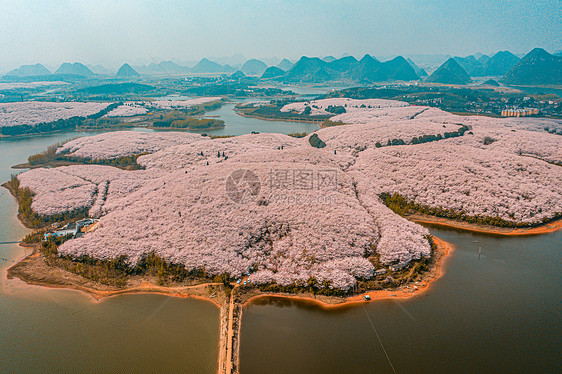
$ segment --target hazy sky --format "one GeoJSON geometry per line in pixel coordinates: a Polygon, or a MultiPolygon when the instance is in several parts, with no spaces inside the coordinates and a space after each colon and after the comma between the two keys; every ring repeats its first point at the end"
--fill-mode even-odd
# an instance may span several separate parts
{"type": "Polygon", "coordinates": [[[103,0],[76,1],[64,0],[0,0],[0,71],[26,64],[39,62],[54,66],[66,61],[75,61],[112,66],[126,62],[150,61],[152,57],[159,59],[195,60],[207,56],[229,56],[239,52],[248,58],[274,56],[296,58],[302,55],[315,56],[333,55],[338,56],[346,52],[358,56],[368,53],[378,56],[402,54],[439,54],[465,55],[477,52],[490,53],[507,49],[517,53],[525,53],[538,45],[552,52],[562,49],[562,0],[556,0],[368,0],[222,0],[177,1],[103,0]]]}

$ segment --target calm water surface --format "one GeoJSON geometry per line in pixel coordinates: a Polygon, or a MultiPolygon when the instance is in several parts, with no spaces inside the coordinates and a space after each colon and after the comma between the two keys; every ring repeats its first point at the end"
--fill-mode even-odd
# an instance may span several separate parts
{"type": "MultiPolygon", "coordinates": [[[[243,373],[388,373],[392,370],[377,338],[378,334],[397,373],[426,372],[562,372],[560,309],[562,302],[560,267],[562,263],[562,232],[523,238],[505,238],[431,229],[434,234],[457,245],[457,249],[447,261],[446,274],[424,295],[411,300],[373,302],[365,306],[328,311],[307,303],[271,300],[247,307],[243,316],[241,346],[241,368],[243,373]],[[478,246],[484,248],[478,260],[478,246]]],[[[151,295],[130,295],[114,297],[95,304],[79,292],[27,286],[16,280],[5,280],[6,269],[24,255],[24,249],[14,244],[0,244],[0,271],[0,373],[75,372],[163,372],[214,373],[217,369],[219,310],[210,303],[151,295]]],[[[68,138],[96,133],[67,133],[50,136],[0,141],[0,181],[9,180],[13,164],[25,162],[29,154],[42,151],[49,145],[68,138]]],[[[313,131],[316,125],[247,119],[236,116],[229,105],[209,114],[220,115],[226,123],[225,134],[241,134],[253,131],[274,132],[313,131]]],[[[18,241],[27,231],[15,218],[17,204],[5,189],[0,189],[0,242],[18,241]]]]}
{"type": "Polygon", "coordinates": [[[217,110],[209,111],[206,116],[219,116],[216,118],[225,121],[225,127],[220,129],[198,131],[216,135],[238,135],[251,133],[253,131],[265,133],[278,133],[287,134],[295,132],[305,132],[310,133],[320,128],[317,124],[311,123],[306,123],[279,121],[268,121],[257,119],[238,116],[233,110],[235,103],[227,103],[217,110]]]}
{"type": "Polygon", "coordinates": [[[392,369],[377,338],[378,334],[397,373],[445,373],[468,372],[472,373],[507,372],[529,373],[533,372],[562,373],[561,327],[562,287],[561,277],[562,253],[562,232],[532,237],[506,238],[432,229],[433,234],[455,244],[458,249],[447,259],[445,276],[434,283],[428,292],[412,300],[371,302],[364,307],[351,307],[335,311],[327,311],[309,303],[270,299],[246,308],[243,316],[241,336],[241,372],[246,373],[392,373],[392,369]],[[483,249],[479,260],[478,255],[479,245],[483,249]]]}
{"type": "MultiPolygon", "coordinates": [[[[56,373],[173,372],[216,373],[217,367],[219,324],[219,309],[210,303],[197,300],[177,299],[156,295],[128,295],[111,298],[95,304],[86,296],[78,292],[26,286],[19,280],[6,280],[6,269],[24,255],[24,249],[14,244],[0,244],[0,257],[8,260],[0,260],[0,373],[56,373]]],[[[12,140],[0,140],[0,180],[7,181],[13,171],[10,167],[15,164],[25,162],[29,154],[42,151],[49,145],[73,136],[90,134],[65,133],[52,136],[12,140]]],[[[28,231],[16,220],[17,205],[6,189],[0,188],[0,242],[18,241],[28,231]]]]}

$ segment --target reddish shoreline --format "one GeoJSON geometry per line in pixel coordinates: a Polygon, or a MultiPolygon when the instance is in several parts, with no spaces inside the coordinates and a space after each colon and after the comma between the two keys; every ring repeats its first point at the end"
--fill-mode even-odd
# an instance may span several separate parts
{"type": "MultiPolygon", "coordinates": [[[[221,306],[215,299],[195,294],[188,293],[190,289],[204,288],[211,285],[215,285],[215,283],[206,283],[193,286],[175,287],[167,287],[155,285],[147,281],[143,280],[140,285],[122,289],[102,290],[84,286],[68,284],[55,284],[28,279],[24,279],[17,275],[10,274],[11,267],[8,271],[7,279],[10,280],[16,278],[26,285],[33,286],[42,287],[50,289],[63,289],[81,292],[89,296],[91,302],[96,303],[100,302],[104,299],[121,295],[134,294],[156,294],[166,296],[181,298],[192,298],[207,301],[220,308],[221,306]]],[[[20,262],[31,257],[37,257],[39,254],[33,254],[24,258],[20,262]]]]}
{"type": "Polygon", "coordinates": [[[416,223],[424,224],[422,223],[446,227],[459,229],[472,232],[491,234],[509,236],[514,236],[537,235],[555,232],[562,229],[562,218],[539,226],[528,228],[505,228],[486,226],[451,220],[444,218],[422,215],[417,215],[415,214],[404,217],[416,223]]]}
{"type": "MultiPolygon", "coordinates": [[[[297,299],[315,302],[326,308],[332,308],[355,304],[364,303],[363,296],[367,294],[374,300],[397,298],[403,299],[414,297],[426,291],[432,282],[440,278],[444,273],[444,263],[454,249],[454,245],[434,236],[434,241],[437,246],[439,257],[434,267],[423,281],[416,285],[411,284],[392,290],[375,290],[345,298],[331,296],[323,297],[326,301],[311,296],[270,293],[266,293],[253,296],[243,302],[244,306],[254,300],[266,297],[274,297],[292,299],[297,299]]],[[[38,260],[39,254],[35,253],[24,258],[8,270],[8,279],[18,278],[27,284],[55,289],[69,289],[83,292],[90,296],[93,302],[98,302],[105,298],[128,294],[157,294],[174,297],[186,298],[190,297],[209,301],[220,308],[220,303],[213,299],[202,295],[192,294],[190,290],[216,285],[215,283],[207,283],[191,286],[168,287],[155,285],[144,279],[139,285],[122,289],[111,289],[103,290],[75,284],[56,284],[27,277],[17,271],[13,273],[12,269],[18,267],[21,263],[33,258],[38,260]]]]}
{"type": "MultiPolygon", "coordinates": [[[[308,301],[318,304],[322,307],[328,309],[364,303],[363,296],[368,294],[372,300],[395,299],[405,299],[414,297],[427,291],[433,281],[440,278],[444,273],[444,263],[454,249],[453,245],[434,236],[434,242],[441,251],[437,263],[426,278],[418,284],[409,284],[393,290],[375,290],[345,298],[329,296],[314,296],[278,293],[261,293],[250,297],[242,303],[244,307],[253,301],[268,297],[292,299],[308,301]]],[[[70,289],[81,291],[89,295],[96,302],[106,298],[126,294],[157,294],[174,297],[188,298],[189,297],[209,301],[220,308],[220,303],[213,299],[205,296],[190,293],[189,289],[203,288],[214,284],[206,283],[194,286],[173,287],[157,286],[144,279],[141,284],[129,288],[104,290],[73,284],[60,284],[40,281],[16,274],[10,274],[10,269],[8,278],[16,277],[22,279],[25,283],[49,288],[70,289]]],[[[480,233],[511,236],[536,235],[554,232],[562,228],[562,219],[558,220],[533,228],[507,229],[481,226],[467,223],[448,220],[436,217],[416,215],[406,217],[411,221],[480,233]]],[[[38,255],[34,254],[21,260],[14,267],[20,263],[38,255]]]]}
{"type": "MultiPolygon", "coordinates": [[[[375,300],[396,299],[407,299],[415,297],[427,292],[433,282],[441,278],[445,273],[445,268],[446,261],[455,248],[454,245],[436,237],[433,237],[434,242],[442,252],[434,269],[431,270],[428,279],[417,285],[410,284],[398,289],[392,290],[378,290],[368,291],[361,294],[345,298],[341,302],[333,303],[329,303],[320,299],[308,296],[285,294],[269,293],[252,296],[243,303],[244,307],[257,300],[264,298],[281,298],[313,302],[326,309],[332,309],[350,306],[350,305],[365,304],[375,300]],[[370,295],[371,301],[364,301],[364,295],[370,295]],[[418,287],[410,292],[405,291],[408,287],[418,287]]],[[[333,296],[326,299],[333,300],[333,296]]]]}

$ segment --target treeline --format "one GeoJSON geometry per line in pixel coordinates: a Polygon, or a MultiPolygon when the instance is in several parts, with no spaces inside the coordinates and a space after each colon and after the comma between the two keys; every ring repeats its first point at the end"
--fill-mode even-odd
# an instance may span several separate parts
{"type": "Polygon", "coordinates": [[[309,144],[313,147],[318,148],[322,148],[326,147],[326,143],[320,139],[318,135],[315,133],[309,137],[309,144]]]}
{"type": "Polygon", "coordinates": [[[209,129],[221,127],[224,127],[224,121],[216,119],[209,119],[205,118],[201,119],[189,117],[185,119],[175,120],[155,121],[152,125],[153,127],[164,128],[192,129],[209,129]]]}
{"type": "Polygon", "coordinates": [[[32,155],[28,157],[28,163],[33,166],[43,165],[50,162],[59,161],[63,161],[84,164],[106,165],[121,168],[126,168],[136,170],[144,169],[143,167],[137,163],[137,160],[140,156],[148,154],[148,152],[130,156],[124,156],[112,159],[93,159],[85,158],[62,154],[57,154],[56,150],[71,139],[62,142],[57,143],[48,147],[47,150],[37,154],[32,155]]]}
{"type": "Polygon", "coordinates": [[[35,154],[28,157],[28,163],[33,166],[44,164],[56,160],[58,156],[56,152],[58,148],[59,148],[68,141],[64,141],[48,146],[46,151],[35,154]]]}
{"type": "Polygon", "coordinates": [[[300,133],[296,132],[292,132],[294,133],[290,133],[287,135],[295,138],[302,138],[307,136],[308,134],[305,132],[300,133]]]}
{"type": "Polygon", "coordinates": [[[60,119],[56,121],[47,123],[41,123],[33,126],[29,125],[22,125],[5,127],[1,127],[0,131],[2,135],[12,136],[25,135],[47,133],[59,131],[66,131],[73,130],[83,122],[84,118],[82,117],[75,117],[77,116],[66,119],[60,119]]]}
{"type": "MultiPolygon", "coordinates": [[[[66,241],[72,239],[72,234],[64,237],[51,237],[41,242],[39,249],[44,256],[48,264],[68,271],[98,283],[119,287],[125,286],[129,277],[134,276],[152,276],[157,277],[159,285],[167,285],[171,283],[179,283],[188,280],[199,281],[204,280],[223,284],[226,294],[230,295],[234,279],[227,274],[222,274],[212,277],[202,268],[187,270],[183,264],[171,264],[153,252],[143,255],[136,265],[130,265],[125,255],[109,260],[102,260],[87,256],[76,258],[59,255],[58,248],[66,241]]],[[[393,272],[392,277],[387,274],[372,277],[368,279],[358,279],[356,287],[346,290],[333,288],[330,281],[319,282],[316,278],[311,277],[305,282],[299,282],[286,286],[282,286],[274,282],[256,286],[260,291],[275,293],[311,293],[315,295],[336,296],[342,297],[367,291],[399,286],[405,284],[414,279],[420,280],[423,273],[429,270],[429,266],[432,259],[426,258],[417,261],[413,261],[409,267],[397,272],[393,272]]],[[[34,238],[30,238],[30,242],[36,242],[42,236],[42,232],[37,232],[34,238]]],[[[428,239],[434,250],[436,248],[430,237],[428,239]]],[[[246,287],[255,287],[251,283],[246,287]]]]}
{"type": "Polygon", "coordinates": [[[233,135],[214,135],[210,134],[212,135],[207,135],[212,139],[218,139],[231,138],[235,136],[233,135]]]}
{"type": "MultiPolygon", "coordinates": [[[[372,290],[380,290],[390,288],[394,288],[411,282],[412,281],[422,281],[424,273],[428,272],[430,270],[431,266],[436,260],[434,253],[437,248],[432,235],[426,235],[425,238],[429,243],[431,248],[432,256],[410,261],[407,267],[397,271],[387,272],[378,276],[374,275],[368,279],[358,279],[355,289],[355,293],[363,293],[372,290]]],[[[376,268],[380,269],[379,257],[377,253],[374,260],[369,259],[376,268]]]]}
{"type": "Polygon", "coordinates": [[[148,91],[151,91],[155,89],[155,87],[150,85],[137,83],[127,82],[129,83],[115,83],[105,84],[83,88],[76,91],[79,93],[87,95],[114,95],[137,94],[142,94],[148,91]]]}
{"type": "Polygon", "coordinates": [[[52,122],[42,123],[35,125],[24,125],[0,127],[0,132],[2,135],[13,136],[47,133],[59,131],[65,131],[74,130],[83,125],[86,120],[95,120],[99,119],[112,110],[118,107],[122,103],[112,103],[104,109],[86,117],[76,116],[65,119],[60,119],[52,122]]]}
{"type": "Polygon", "coordinates": [[[204,269],[198,268],[188,271],[184,265],[167,263],[164,259],[153,253],[147,254],[140,258],[137,264],[132,267],[128,262],[126,256],[122,256],[109,260],[104,260],[96,259],[90,256],[82,256],[78,258],[72,258],[68,256],[60,256],[58,252],[59,245],[72,238],[72,234],[64,237],[51,237],[41,243],[40,250],[45,257],[49,265],[58,267],[90,280],[104,284],[119,287],[125,286],[129,276],[154,276],[158,278],[158,284],[165,285],[174,282],[182,282],[189,279],[197,280],[209,278],[204,269]]]}
{"type": "Polygon", "coordinates": [[[128,156],[123,156],[118,158],[110,159],[94,159],[84,158],[67,155],[61,155],[57,157],[57,160],[66,161],[84,164],[97,165],[106,165],[120,168],[124,169],[126,168],[132,170],[140,170],[145,168],[138,164],[137,160],[140,156],[148,154],[150,152],[145,152],[139,154],[128,156]]]}
{"type": "Polygon", "coordinates": [[[11,180],[7,182],[8,188],[15,197],[19,204],[18,211],[18,215],[21,220],[30,226],[34,227],[38,227],[40,224],[37,215],[33,212],[31,207],[33,195],[32,191],[28,188],[20,188],[20,182],[16,175],[12,175],[11,180]]]}
{"type": "MultiPolygon", "coordinates": [[[[406,284],[415,279],[421,280],[421,276],[430,269],[431,258],[424,258],[419,260],[411,262],[409,266],[398,272],[393,272],[391,277],[388,273],[366,279],[357,279],[357,285],[353,288],[346,290],[331,288],[331,284],[329,281],[319,282],[313,277],[309,278],[306,283],[302,282],[286,286],[282,286],[274,282],[257,286],[262,292],[281,293],[292,293],[296,294],[303,293],[311,293],[315,295],[336,296],[348,296],[354,294],[361,293],[373,290],[379,290],[387,288],[391,288],[406,284]]],[[[430,236],[428,240],[433,249],[436,249],[430,236]]]]}
{"type": "Polygon", "coordinates": [[[218,101],[214,101],[195,105],[189,108],[189,114],[192,115],[201,115],[208,111],[218,109],[222,106],[223,102],[222,100],[216,100],[218,101]]]}
{"type": "Polygon", "coordinates": [[[402,215],[416,213],[434,216],[454,220],[483,225],[488,225],[509,228],[516,228],[533,227],[558,219],[562,217],[562,212],[556,213],[554,217],[542,219],[542,222],[532,223],[510,221],[499,217],[476,215],[472,216],[461,210],[457,210],[440,206],[438,207],[432,207],[420,204],[408,199],[396,192],[392,194],[384,193],[379,195],[384,204],[396,213],[402,215]]]}
{"type": "Polygon", "coordinates": [[[345,107],[340,105],[338,106],[334,106],[330,105],[325,109],[326,111],[337,115],[340,114],[346,113],[346,111],[345,107]]]}
{"type": "Polygon", "coordinates": [[[117,102],[111,104],[104,109],[100,111],[97,113],[87,116],[86,119],[98,119],[102,117],[118,107],[124,103],[120,102],[117,102]]]}
{"type": "Polygon", "coordinates": [[[86,217],[88,212],[87,208],[76,210],[70,212],[48,216],[42,216],[37,214],[32,210],[33,192],[28,188],[21,188],[19,180],[16,175],[12,175],[11,180],[5,184],[18,201],[18,217],[27,227],[36,228],[41,228],[56,222],[64,222],[72,220],[81,219],[86,217]]]}
{"type": "Polygon", "coordinates": [[[77,126],[76,130],[84,130],[95,129],[93,130],[120,127],[133,127],[135,126],[134,122],[123,122],[117,118],[100,118],[98,119],[87,119],[82,122],[79,126],[77,126]]]}
{"type": "MultiPolygon", "coordinates": [[[[453,105],[461,108],[468,101],[477,102],[475,101],[484,102],[506,96],[490,90],[477,90],[464,88],[444,87],[404,86],[406,87],[379,88],[363,87],[356,87],[337,91],[333,91],[325,95],[326,98],[331,98],[342,97],[356,99],[391,99],[409,102],[414,102],[419,99],[430,98],[441,98],[444,105],[453,105]]],[[[510,100],[514,101],[516,97],[509,95],[510,100]]]]}
{"type": "Polygon", "coordinates": [[[431,142],[436,141],[443,139],[453,138],[463,136],[465,132],[469,131],[469,127],[463,124],[458,130],[450,132],[445,132],[442,136],[441,134],[433,135],[425,135],[418,137],[413,137],[411,143],[412,144],[419,144],[431,142]]]}
{"type": "MultiPolygon", "coordinates": [[[[417,137],[413,137],[410,144],[421,144],[426,143],[452,138],[463,136],[468,130],[469,132],[469,127],[463,124],[458,130],[450,132],[445,132],[442,136],[441,134],[433,135],[424,135],[417,137]]],[[[405,145],[407,143],[402,139],[389,139],[387,143],[383,145],[379,141],[374,145],[378,148],[385,146],[405,145]]]]}
{"type": "Polygon", "coordinates": [[[273,104],[269,106],[264,106],[244,108],[237,108],[243,115],[256,117],[260,118],[293,121],[322,122],[322,121],[331,117],[331,115],[309,116],[311,110],[306,110],[302,113],[290,112],[281,112],[281,108],[287,103],[283,102],[277,104],[273,104]]]}
{"type": "Polygon", "coordinates": [[[373,99],[377,98],[384,99],[403,99],[402,96],[410,93],[419,91],[419,89],[413,89],[408,86],[408,89],[392,88],[377,88],[357,87],[346,89],[337,91],[333,91],[327,94],[325,98],[333,98],[340,97],[344,98],[361,99],[373,99]]]}
{"type": "Polygon", "coordinates": [[[318,282],[316,278],[312,277],[305,283],[299,283],[286,286],[282,286],[276,283],[271,283],[260,285],[259,284],[258,289],[264,292],[279,293],[291,293],[295,294],[304,293],[311,293],[315,295],[336,296],[347,296],[351,294],[353,290],[345,290],[334,288],[330,288],[331,284],[330,281],[318,282]]]}
{"type": "Polygon", "coordinates": [[[216,84],[212,85],[190,87],[182,93],[189,95],[206,96],[215,96],[234,95],[238,91],[243,91],[248,88],[248,84],[216,84]]]}
{"type": "Polygon", "coordinates": [[[410,283],[412,280],[421,281],[424,273],[426,273],[430,268],[431,258],[424,258],[419,260],[410,262],[409,266],[397,272],[392,272],[392,275],[387,273],[371,279],[359,279],[355,288],[355,293],[362,293],[374,290],[381,290],[389,288],[393,288],[410,283]]]}
{"type": "Polygon", "coordinates": [[[324,128],[328,127],[341,126],[346,125],[346,124],[340,121],[332,121],[329,119],[325,119],[322,123],[320,127],[324,128]]]}
{"type": "Polygon", "coordinates": [[[30,244],[41,243],[44,237],[44,235],[46,231],[46,229],[40,229],[38,230],[32,231],[32,232],[28,234],[22,239],[22,243],[26,244],[30,244]]]}

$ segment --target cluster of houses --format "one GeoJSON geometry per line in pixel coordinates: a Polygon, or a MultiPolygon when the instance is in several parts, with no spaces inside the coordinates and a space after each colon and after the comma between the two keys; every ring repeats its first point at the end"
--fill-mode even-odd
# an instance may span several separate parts
{"type": "MultiPolygon", "coordinates": [[[[390,265],[389,270],[393,272],[399,271],[407,267],[408,267],[409,263],[407,262],[398,262],[398,263],[390,265]]],[[[382,268],[380,269],[375,270],[374,275],[374,276],[378,276],[383,275],[387,273],[387,269],[382,268]]]]}
{"type": "Polygon", "coordinates": [[[534,115],[538,115],[539,114],[539,110],[535,108],[528,108],[526,109],[508,109],[502,110],[501,115],[504,117],[522,117],[534,115]]]}
{"type": "Polygon", "coordinates": [[[87,228],[99,221],[99,219],[86,218],[73,222],[71,222],[60,228],[54,231],[45,233],[44,235],[44,239],[47,240],[51,237],[55,238],[58,237],[63,237],[68,235],[72,235],[73,239],[82,235],[83,235],[83,229],[87,228]]]}
{"type": "Polygon", "coordinates": [[[410,264],[407,262],[400,262],[396,264],[394,264],[389,267],[391,271],[398,271],[403,269],[407,267],[410,264]]]}

